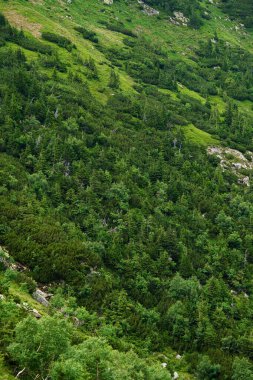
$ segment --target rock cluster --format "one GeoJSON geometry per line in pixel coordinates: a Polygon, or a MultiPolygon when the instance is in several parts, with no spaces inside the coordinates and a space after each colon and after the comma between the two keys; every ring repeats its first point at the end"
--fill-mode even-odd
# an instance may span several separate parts
{"type": "Polygon", "coordinates": [[[138,0],[138,5],[139,3],[142,8],[142,12],[149,16],[155,16],[159,15],[159,11],[155,9],[144,3],[144,1],[140,0],[138,0]]]}
{"type": "Polygon", "coordinates": [[[250,180],[249,176],[244,175],[242,171],[249,170],[253,170],[253,153],[249,151],[244,154],[237,150],[229,148],[219,147],[208,147],[206,152],[210,155],[215,155],[220,161],[220,165],[223,171],[229,170],[235,174],[238,178],[238,184],[246,186],[250,186],[250,180]]]}
{"type": "Polygon", "coordinates": [[[49,302],[48,300],[51,296],[51,294],[46,293],[41,290],[37,288],[35,292],[33,294],[33,298],[38,302],[47,307],[49,306],[49,302]]]}
{"type": "Polygon", "coordinates": [[[176,25],[188,26],[189,22],[189,18],[185,17],[185,16],[182,12],[176,11],[173,12],[173,17],[171,17],[169,18],[170,22],[176,25]]]}

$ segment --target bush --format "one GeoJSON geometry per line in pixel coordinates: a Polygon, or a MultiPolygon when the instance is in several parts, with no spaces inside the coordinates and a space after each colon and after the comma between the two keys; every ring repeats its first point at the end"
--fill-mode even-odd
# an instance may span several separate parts
{"type": "Polygon", "coordinates": [[[36,289],[36,283],[32,278],[28,276],[24,273],[22,272],[18,272],[17,274],[16,281],[17,283],[21,285],[21,284],[25,284],[28,291],[31,295],[36,289]]]}
{"type": "Polygon", "coordinates": [[[42,34],[42,38],[48,41],[56,44],[60,47],[67,49],[65,50],[71,51],[74,47],[75,49],[75,45],[67,38],[57,34],[49,32],[43,32],[42,34]]]}
{"type": "Polygon", "coordinates": [[[80,33],[83,37],[85,39],[87,39],[95,43],[99,43],[98,38],[95,32],[90,31],[83,27],[76,27],[75,30],[80,33]]]}
{"type": "Polygon", "coordinates": [[[107,29],[111,30],[112,31],[118,32],[131,37],[136,38],[137,38],[137,35],[130,30],[124,27],[125,26],[118,23],[119,24],[111,24],[107,23],[106,25],[107,29]]]}

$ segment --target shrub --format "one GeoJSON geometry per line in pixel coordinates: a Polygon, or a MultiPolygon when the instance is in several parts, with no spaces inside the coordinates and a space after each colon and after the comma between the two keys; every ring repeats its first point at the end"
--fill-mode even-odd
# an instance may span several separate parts
{"type": "Polygon", "coordinates": [[[87,39],[95,43],[98,43],[98,38],[95,32],[90,31],[83,27],[76,27],[75,30],[81,34],[84,39],[87,39]]]}
{"type": "Polygon", "coordinates": [[[75,46],[69,39],[65,37],[54,33],[48,32],[43,32],[42,34],[42,38],[48,41],[56,44],[60,47],[64,48],[69,51],[76,47],[75,46]]]}

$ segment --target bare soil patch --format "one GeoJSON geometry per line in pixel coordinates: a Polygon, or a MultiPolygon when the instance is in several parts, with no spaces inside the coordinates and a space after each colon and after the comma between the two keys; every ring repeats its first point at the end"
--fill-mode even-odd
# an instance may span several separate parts
{"type": "Polygon", "coordinates": [[[19,14],[13,10],[9,11],[5,11],[4,14],[10,23],[12,25],[19,29],[23,29],[28,31],[32,34],[37,38],[39,38],[41,35],[41,31],[40,33],[41,27],[41,25],[37,23],[30,22],[27,18],[19,14]]]}

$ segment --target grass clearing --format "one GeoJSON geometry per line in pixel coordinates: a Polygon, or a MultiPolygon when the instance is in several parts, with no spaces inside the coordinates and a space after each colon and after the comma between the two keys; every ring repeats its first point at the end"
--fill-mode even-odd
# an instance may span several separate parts
{"type": "Polygon", "coordinates": [[[210,134],[206,132],[199,129],[192,124],[189,125],[183,128],[183,130],[185,135],[187,139],[197,144],[198,145],[206,146],[211,145],[219,145],[220,143],[219,141],[210,134]]]}
{"type": "MultiPolygon", "coordinates": [[[[171,58],[183,60],[193,66],[197,64],[192,59],[195,49],[201,41],[212,38],[216,29],[219,37],[232,44],[253,51],[250,45],[251,37],[250,32],[238,31],[234,28],[239,24],[232,21],[215,6],[206,1],[205,5],[213,17],[201,27],[201,32],[184,26],[173,25],[169,20],[167,14],[161,11],[159,16],[150,17],[141,12],[137,3],[131,2],[126,3],[120,0],[111,6],[106,5],[97,0],[76,0],[70,4],[62,0],[31,0],[26,2],[18,0],[14,0],[10,3],[0,2],[0,11],[3,11],[12,24],[39,38],[41,31],[52,31],[68,38],[78,49],[71,52],[52,44],[57,52],[59,59],[65,62],[69,71],[82,77],[89,82],[89,86],[92,93],[101,103],[105,104],[112,92],[108,85],[112,64],[96,46],[93,42],[85,39],[74,30],[75,26],[81,26],[96,33],[100,44],[106,48],[116,48],[120,49],[125,46],[123,41],[126,36],[121,33],[109,30],[102,23],[122,22],[126,28],[133,31],[140,36],[143,36],[153,44],[157,46],[171,58]],[[99,80],[86,78],[83,62],[91,57],[95,60],[97,68],[99,80]]],[[[136,81],[125,72],[124,67],[120,68],[116,67],[115,71],[119,74],[121,89],[127,94],[135,94],[134,85],[136,81]]],[[[204,104],[207,100],[197,92],[182,85],[179,89],[181,93],[199,101],[204,104]]],[[[225,103],[219,95],[208,97],[213,108],[217,109],[221,115],[225,110],[225,103]]],[[[251,102],[238,102],[238,106],[243,112],[253,114],[251,102]]],[[[191,139],[195,137],[203,142],[208,138],[200,137],[192,127],[187,132],[191,139]]],[[[162,93],[170,95],[174,100],[178,100],[178,93],[169,90],[159,89],[162,93]]],[[[37,58],[37,53],[24,50],[29,62],[37,58]]],[[[52,71],[47,70],[50,76],[52,71]]],[[[58,74],[63,76],[68,74],[58,74]]]]}

